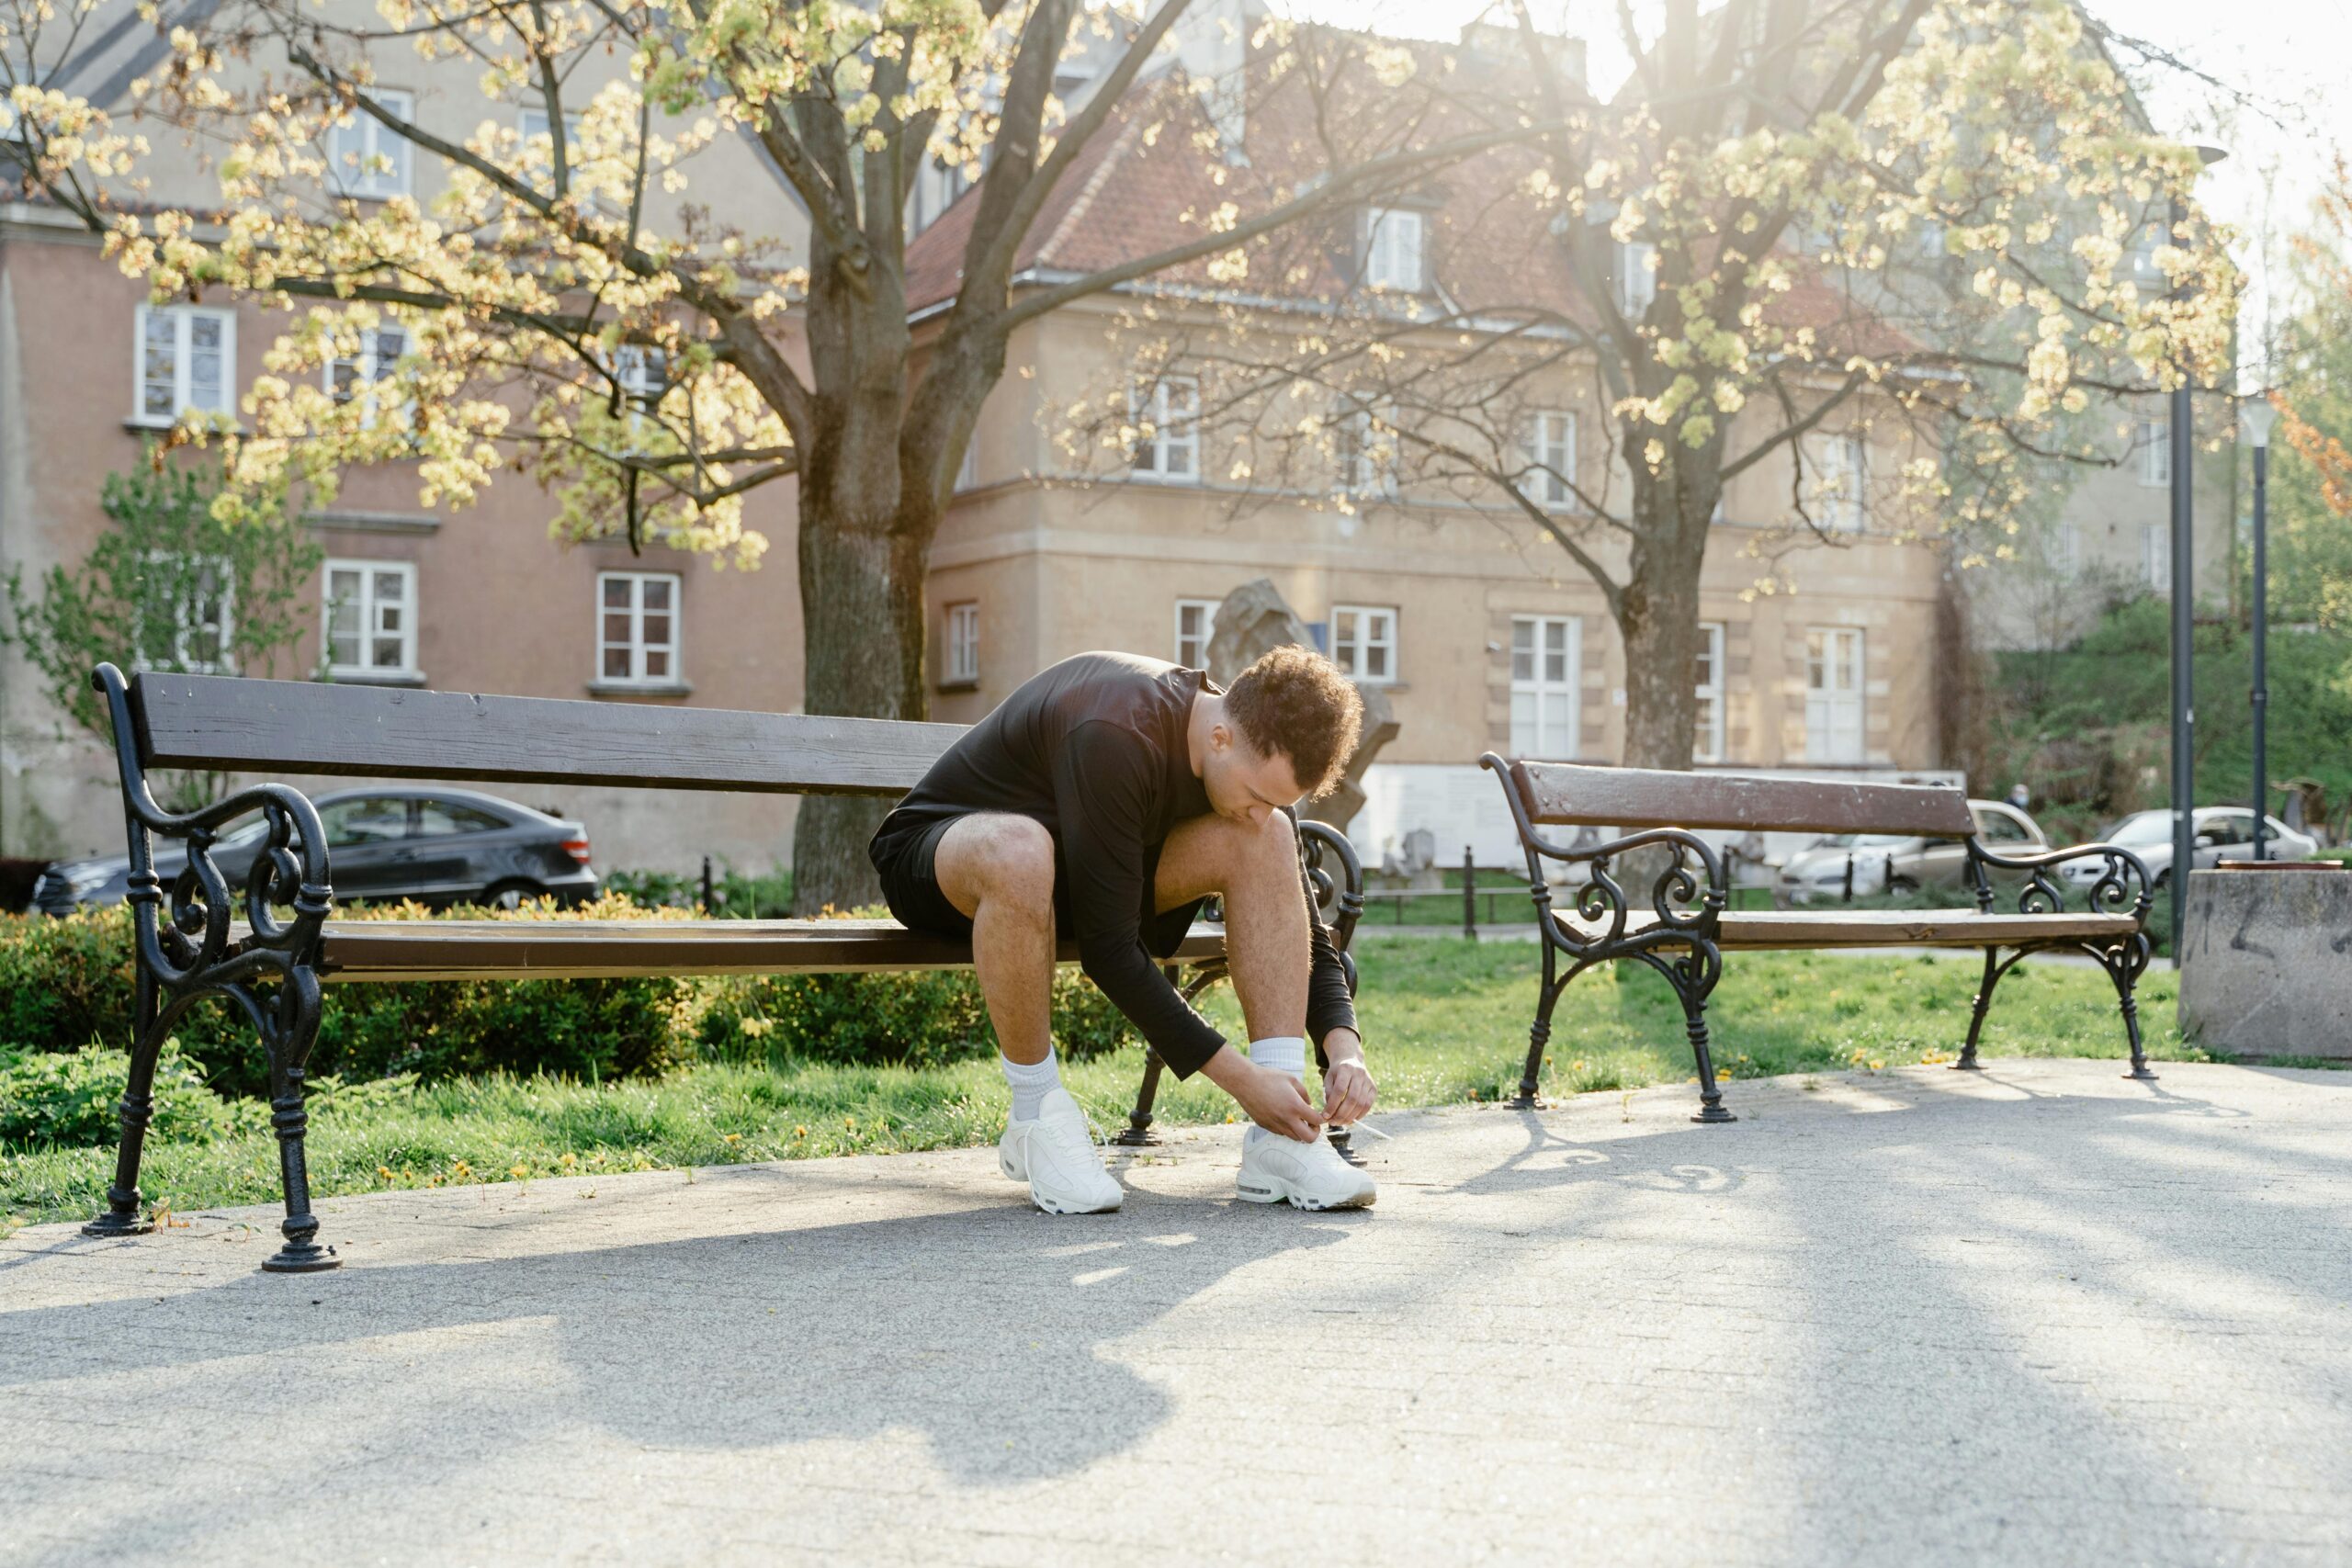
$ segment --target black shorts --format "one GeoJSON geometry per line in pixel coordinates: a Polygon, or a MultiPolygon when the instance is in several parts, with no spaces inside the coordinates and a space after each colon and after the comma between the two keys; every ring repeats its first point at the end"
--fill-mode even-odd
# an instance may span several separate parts
{"type": "MultiPolygon", "coordinates": [[[[940,840],[959,817],[902,824],[888,818],[869,844],[869,855],[878,875],[892,917],[912,930],[969,941],[973,924],[939,888],[933,862],[940,840]]],[[[1168,959],[1178,951],[1207,900],[1194,900],[1164,912],[1154,909],[1156,875],[1162,845],[1156,842],[1144,845],[1144,874],[1138,929],[1147,950],[1156,958],[1168,959]]],[[[1068,898],[1069,876],[1059,862],[1060,845],[1057,839],[1054,899],[1057,937],[1067,941],[1074,932],[1074,922],[1068,898]]]]}

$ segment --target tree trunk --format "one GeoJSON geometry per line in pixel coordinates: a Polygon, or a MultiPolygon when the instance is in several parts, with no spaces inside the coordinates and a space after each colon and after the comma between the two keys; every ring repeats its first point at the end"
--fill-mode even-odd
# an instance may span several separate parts
{"type": "MultiPolygon", "coordinates": [[[[805,491],[797,536],[805,634],[805,710],[808,714],[918,720],[926,718],[924,577],[930,529],[921,516],[897,518],[879,525],[845,519],[831,507],[812,504],[805,491]]],[[[871,796],[804,796],[794,836],[794,912],[805,916],[876,904],[882,896],[865,846],[893,801],[871,796]]]]}
{"type": "MultiPolygon", "coordinates": [[[[1711,521],[1720,487],[1708,463],[1705,474],[1679,473],[1674,467],[1656,478],[1635,468],[1634,502],[1636,531],[1617,615],[1626,662],[1626,719],[1623,762],[1625,766],[1681,770],[1691,767],[1696,722],[1696,659],[1699,642],[1699,585],[1711,521]]],[[[1695,468],[1697,454],[1685,454],[1683,463],[1695,468]]]]}

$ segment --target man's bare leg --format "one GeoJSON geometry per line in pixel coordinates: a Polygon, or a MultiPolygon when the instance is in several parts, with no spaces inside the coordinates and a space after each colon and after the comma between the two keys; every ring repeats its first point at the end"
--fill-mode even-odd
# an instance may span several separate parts
{"type": "Polygon", "coordinates": [[[1179,822],[1164,844],[1155,884],[1156,906],[1163,911],[1216,893],[1224,898],[1228,970],[1251,1038],[1304,1037],[1312,953],[1294,832],[1288,819],[1277,812],[1255,825],[1210,815],[1179,822]]]}
{"type": "Polygon", "coordinates": [[[1030,818],[1004,814],[977,814],[959,818],[943,835],[934,853],[933,867],[941,890],[955,907],[973,920],[975,963],[989,1013],[1005,1058],[1020,1066],[1044,1063],[1051,1048],[1050,1003],[1056,942],[1054,904],[1055,847],[1047,829],[1030,818]]]}
{"type": "MultiPolygon", "coordinates": [[[[1248,1110],[1256,1124],[1245,1137],[1236,1191],[1245,1200],[1315,1209],[1357,1208],[1375,1201],[1376,1187],[1368,1176],[1347,1166],[1318,1135],[1327,1113],[1315,1110],[1304,1089],[1307,996],[1312,969],[1309,920],[1291,821],[1277,812],[1257,824],[1213,816],[1180,823],[1164,845],[1154,893],[1163,911],[1216,891],[1225,898],[1227,963],[1252,1039],[1247,1060],[1227,1045],[1203,1069],[1248,1110]]],[[[1370,1105],[1370,1085],[1352,1031],[1332,1030],[1327,1044],[1334,1058],[1326,1084],[1327,1110],[1349,1103],[1345,1085],[1351,1073],[1363,1079],[1364,1108],[1370,1105]]]]}
{"type": "Polygon", "coordinates": [[[1001,1051],[1014,1108],[1000,1146],[1000,1167],[1010,1179],[1028,1182],[1033,1202],[1050,1213],[1097,1213],[1119,1208],[1124,1193],[1094,1148],[1084,1113],[1061,1085],[1051,1046],[1050,1005],[1056,940],[1053,892],[1057,856],[1047,830],[1031,818],[1007,814],[981,814],[960,818],[943,834],[933,855],[933,874],[948,900],[973,920],[976,967],[1001,1051]]]}

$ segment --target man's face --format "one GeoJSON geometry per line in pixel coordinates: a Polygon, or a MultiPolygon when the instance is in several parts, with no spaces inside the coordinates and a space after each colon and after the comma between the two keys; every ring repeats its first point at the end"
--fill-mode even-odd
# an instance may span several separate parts
{"type": "Polygon", "coordinates": [[[1305,793],[1296,780],[1290,758],[1280,753],[1260,755],[1237,728],[1221,723],[1213,728],[1201,777],[1214,811],[1229,820],[1261,826],[1272,813],[1295,804],[1305,793]]]}

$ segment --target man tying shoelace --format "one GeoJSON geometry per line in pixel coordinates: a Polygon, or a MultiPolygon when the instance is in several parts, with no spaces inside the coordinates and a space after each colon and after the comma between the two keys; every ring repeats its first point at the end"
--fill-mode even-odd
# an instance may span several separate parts
{"type": "Polygon", "coordinates": [[[1013,1100],[1000,1161],[1040,1209],[1057,1213],[1114,1211],[1125,1195],[1095,1147],[1083,1112],[1060,1083],[1049,1018],[1057,931],[1075,936],[1082,967],[1181,1078],[1203,1071],[1250,1116],[1237,1190],[1243,1199],[1319,1210],[1368,1206],[1376,1188],[1321,1136],[1324,1126],[1357,1122],[1375,1099],[1340,961],[1314,908],[1297,848],[1291,808],[1333,785],[1359,738],[1361,698],[1327,659],[1291,646],[1265,654],[1221,693],[1202,671],[1122,653],[1081,653],[1039,672],[948,750],[883,823],[868,847],[893,916],[910,928],[968,939],[1013,1100]],[[1223,900],[1228,969],[1252,1040],[1246,1057],[1185,1002],[1161,972],[1210,896],[1223,900]],[[1304,1085],[1309,1037],[1324,1066],[1319,1110],[1304,1085]]]}

